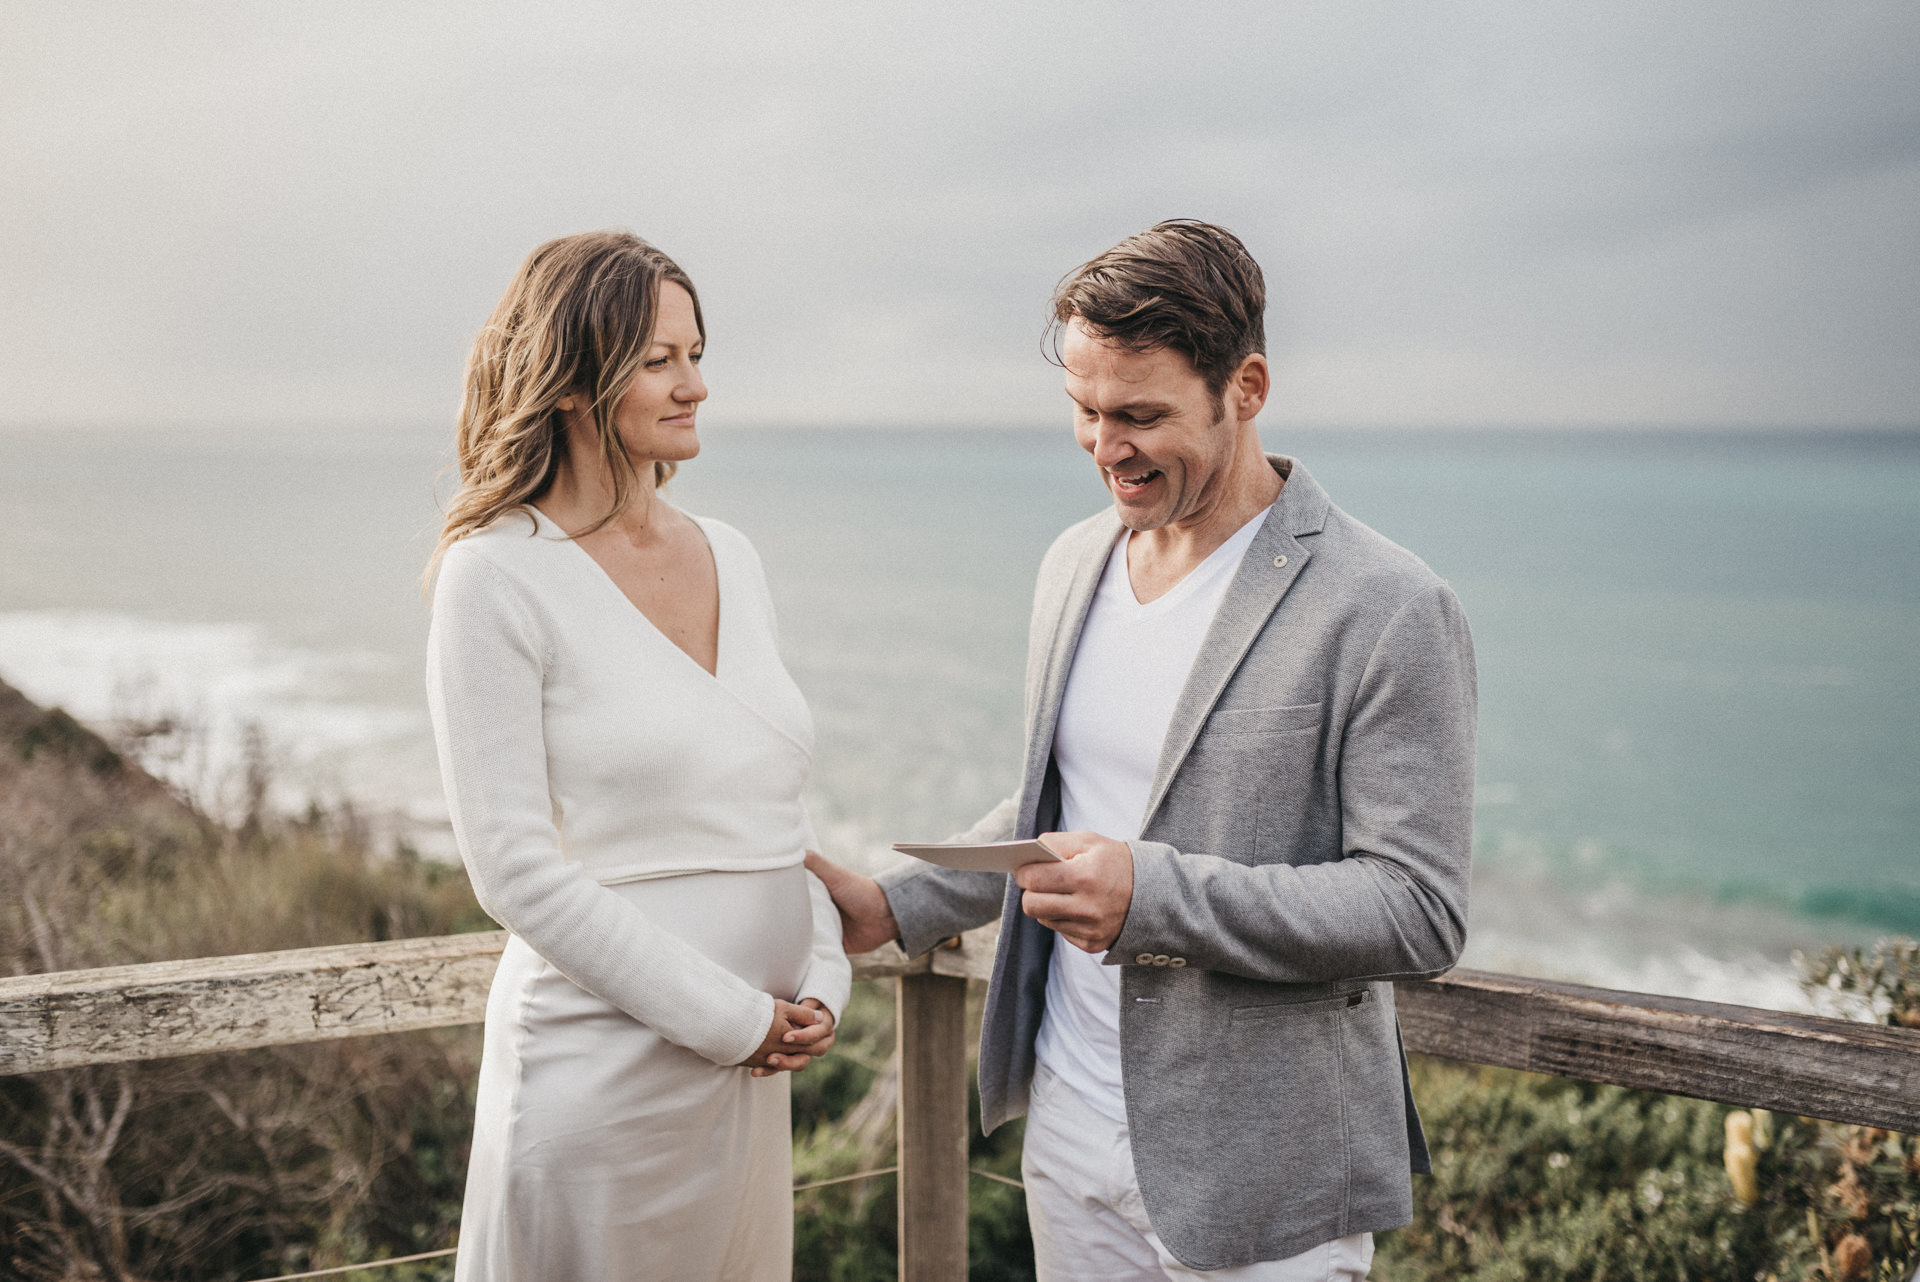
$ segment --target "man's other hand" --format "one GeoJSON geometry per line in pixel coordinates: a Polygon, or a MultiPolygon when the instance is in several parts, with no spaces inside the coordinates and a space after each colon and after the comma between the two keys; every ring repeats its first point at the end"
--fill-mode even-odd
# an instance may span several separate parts
{"type": "Polygon", "coordinates": [[[874,879],[853,872],[809,849],[805,854],[805,867],[824,883],[840,913],[843,935],[843,948],[849,955],[868,952],[899,938],[899,928],[883,890],[874,879]]]}
{"type": "Polygon", "coordinates": [[[1039,840],[1061,857],[1061,863],[1033,862],[1017,868],[1013,877],[1023,892],[1022,911],[1090,954],[1108,949],[1118,937],[1129,911],[1133,887],[1132,852],[1127,844],[1092,832],[1044,833],[1039,840]]]}

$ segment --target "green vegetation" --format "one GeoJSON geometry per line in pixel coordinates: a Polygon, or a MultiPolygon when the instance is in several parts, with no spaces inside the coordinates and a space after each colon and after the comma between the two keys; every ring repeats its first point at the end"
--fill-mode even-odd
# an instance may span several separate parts
{"type": "Polygon", "coordinates": [[[1759,1201],[1748,1207],[1736,1200],[1724,1166],[1726,1105],[1430,1060],[1414,1062],[1414,1083],[1435,1151],[1435,1174],[1415,1181],[1416,1223],[1380,1237],[1375,1276],[1395,1282],[1561,1282],[1652,1279],[1907,1279],[1920,1259],[1920,1151],[1910,1138],[1793,1118],[1773,1118],[1771,1143],[1758,1155],[1759,1201]]]}
{"type": "MultiPolygon", "coordinates": [[[[1759,1115],[1771,1136],[1757,1154],[1757,1198],[1750,1207],[1736,1199],[1726,1165],[1729,1108],[1725,1105],[1415,1057],[1414,1082],[1435,1154],[1434,1176],[1415,1180],[1415,1224],[1380,1238],[1376,1275],[1394,1282],[1527,1280],[1597,1282],[1607,1279],[1806,1279],[1905,1282],[1920,1264],[1920,1141],[1867,1128],[1759,1115]]],[[[1836,949],[1802,963],[1806,986],[1851,995],[1889,1025],[1920,1026],[1920,944],[1888,939],[1872,950],[1836,949]]]]}
{"type": "MultiPolygon", "coordinates": [[[[455,1241],[479,1045],[477,1029],[461,1029],[0,1079],[0,1275],[34,1279],[243,1280],[433,1250],[455,1241]]],[[[1920,1145],[1913,1138],[1792,1118],[1769,1118],[1753,1205],[1739,1202],[1724,1166],[1727,1106],[1429,1060],[1414,1062],[1415,1084],[1436,1153],[1436,1175],[1415,1180],[1416,1223],[1380,1239],[1375,1275],[1389,1282],[1650,1279],[1906,1279],[1920,1262],[1920,1145]]],[[[43,713],[0,684],[0,964],[13,974],[490,928],[458,870],[408,857],[373,859],[352,816],[314,813],[294,823],[255,814],[235,830],[208,822],[63,713],[43,713]]],[[[859,984],[834,1054],[794,1080],[796,1180],[804,1185],[892,1165],[895,1090],[890,986],[859,984]]],[[[895,1276],[894,1177],[882,1175],[800,1191],[796,1198],[796,1277],[811,1282],[875,1282],[895,1276]]],[[[1872,951],[1833,952],[1805,964],[1810,984],[1850,997],[1888,1023],[1920,1026],[1920,945],[1893,940],[1872,951]]],[[[1031,1278],[1031,1246],[1020,1192],[977,1175],[972,1182],[971,1277],[981,1282],[1031,1278]]],[[[1018,1179],[1020,1126],[972,1139],[972,1166],[1018,1179]]],[[[446,1259],[345,1275],[366,1282],[450,1278],[446,1259]]]]}

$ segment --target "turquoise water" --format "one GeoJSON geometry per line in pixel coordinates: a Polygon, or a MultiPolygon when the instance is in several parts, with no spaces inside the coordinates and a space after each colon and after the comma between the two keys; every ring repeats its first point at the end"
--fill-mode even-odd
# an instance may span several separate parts
{"type": "MultiPolygon", "coordinates": [[[[1483,694],[1475,916],[1478,961],[1682,990],[1751,993],[1726,966],[1750,977],[1793,947],[1920,925],[1920,434],[1447,432],[1269,434],[1269,447],[1297,454],[1347,511],[1418,552],[1459,591],[1475,630],[1483,694]]],[[[418,682],[424,616],[415,579],[434,519],[430,486],[445,449],[437,434],[305,431],[0,434],[0,674],[102,720],[172,699],[263,724],[295,769],[431,830],[438,804],[418,682]]],[[[850,858],[906,838],[938,838],[968,822],[1012,786],[1019,758],[1021,665],[1032,573],[1054,533],[1106,501],[1091,467],[1065,431],[708,431],[706,450],[674,486],[681,503],[740,525],[762,550],[780,608],[786,652],[820,725],[813,804],[822,827],[850,858]]]]}
{"type": "MultiPolygon", "coordinates": [[[[1482,674],[1480,849],[1484,860],[1541,859],[1576,877],[1627,872],[1648,886],[1751,899],[1920,932],[1920,451],[1916,437],[1442,434],[1311,435],[1291,445],[1345,509],[1419,553],[1457,588],[1473,622],[1482,674]]],[[[942,804],[956,768],[975,804],[1004,784],[1017,733],[1017,680],[1031,572],[1053,532],[1102,502],[1089,465],[1068,442],[1036,434],[931,438],[853,434],[719,442],[708,457],[714,476],[688,475],[684,491],[756,535],[773,570],[799,663],[823,693],[821,716],[849,734],[879,734],[906,708],[912,749],[879,757],[832,793],[861,812],[961,822],[973,806],[942,804]]]]}

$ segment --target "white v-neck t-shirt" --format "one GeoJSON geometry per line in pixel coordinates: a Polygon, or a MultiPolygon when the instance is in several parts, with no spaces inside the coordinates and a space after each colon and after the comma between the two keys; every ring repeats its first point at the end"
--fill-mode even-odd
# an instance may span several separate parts
{"type": "MultiPolygon", "coordinates": [[[[1061,781],[1061,831],[1090,831],[1124,841],[1138,837],[1171,717],[1207,632],[1233,578],[1268,513],[1262,510],[1165,594],[1144,605],[1135,598],[1126,562],[1131,533],[1120,539],[1110,555],[1078,641],[1063,698],[1052,750],[1061,781]]],[[[1061,938],[1052,953],[1042,1025],[1036,1041],[1037,1058],[1099,1112],[1117,1121],[1126,1121],[1119,1047],[1120,970],[1061,938]]]]}

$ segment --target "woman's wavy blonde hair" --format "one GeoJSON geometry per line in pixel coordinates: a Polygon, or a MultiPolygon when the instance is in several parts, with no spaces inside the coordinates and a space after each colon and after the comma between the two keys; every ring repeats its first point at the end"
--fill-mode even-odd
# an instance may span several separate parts
{"type": "MultiPolygon", "coordinates": [[[[557,403],[571,393],[589,397],[600,447],[613,487],[613,506],[585,533],[598,528],[619,512],[640,480],[615,431],[614,410],[641,367],[655,327],[661,287],[670,281],[689,292],[702,341],[706,337],[697,292],[685,272],[662,252],[628,231],[573,234],[542,244],[523,262],[473,346],[466,367],[456,446],[459,486],[448,505],[441,534],[426,572],[429,583],[448,546],[548,491],[565,452],[565,418],[557,403]]],[[[655,461],[656,483],[664,483],[676,471],[674,462],[655,461]]]]}

